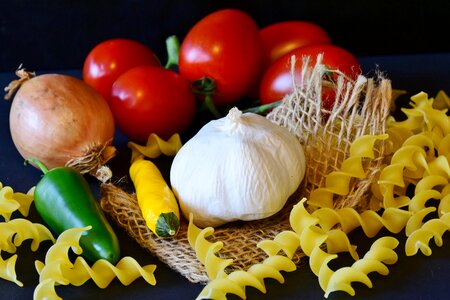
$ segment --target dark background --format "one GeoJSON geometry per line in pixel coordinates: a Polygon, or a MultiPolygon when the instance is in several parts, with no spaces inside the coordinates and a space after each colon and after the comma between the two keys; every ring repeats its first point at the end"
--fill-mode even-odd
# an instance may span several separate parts
{"type": "MultiPolygon", "coordinates": [[[[327,30],[335,43],[351,51],[360,58],[363,65],[369,69],[378,64],[392,79],[395,87],[408,90],[411,95],[423,90],[433,95],[440,89],[450,90],[450,41],[448,32],[450,11],[450,1],[359,1],[355,0],[341,1],[314,0],[310,1],[279,0],[275,1],[231,1],[209,0],[189,1],[157,0],[0,0],[0,86],[4,87],[14,76],[13,72],[21,62],[30,70],[59,70],[78,77],[85,57],[97,43],[110,38],[123,37],[135,39],[149,46],[165,61],[165,38],[173,34],[183,37],[191,26],[202,17],[220,8],[231,7],[239,8],[249,13],[260,27],[282,20],[297,19],[315,22],[327,30]]],[[[446,233],[443,247],[436,247],[432,241],[433,254],[429,257],[419,254],[412,257],[404,257],[404,233],[397,235],[402,243],[397,250],[399,261],[389,268],[389,276],[370,274],[375,287],[371,289],[355,283],[357,299],[448,299],[449,267],[449,232],[446,233]]],[[[106,289],[99,289],[90,281],[81,287],[67,286],[57,287],[58,294],[65,299],[194,299],[203,287],[189,282],[136,244],[124,231],[118,230],[121,240],[122,254],[136,258],[141,265],[157,264],[157,286],[149,286],[142,278],[125,287],[116,280],[106,289]]],[[[23,160],[15,149],[10,137],[8,119],[10,103],[0,100],[0,181],[23,193],[39,180],[41,172],[23,166],[23,160]]],[[[280,284],[274,280],[266,280],[268,292],[264,295],[252,288],[247,288],[249,299],[323,299],[323,292],[308,266],[304,265],[294,273],[282,273],[287,282],[280,284]]],[[[46,247],[40,247],[37,253],[31,254],[27,243],[18,249],[21,253],[18,260],[17,275],[26,285],[22,288],[0,279],[0,299],[16,300],[31,299],[39,277],[32,267],[35,259],[44,260],[46,247]]],[[[115,160],[114,171],[124,161],[126,141],[120,134],[115,141],[121,160],[115,160]]],[[[370,242],[357,230],[352,237],[363,254],[370,242]]],[[[345,292],[332,293],[329,299],[351,299],[345,292]]],[[[36,212],[32,210],[33,220],[41,222],[36,212]]]]}
{"type": "Polygon", "coordinates": [[[2,1],[0,3],[0,71],[8,71],[15,70],[21,62],[29,69],[80,69],[87,53],[98,43],[109,38],[123,37],[135,39],[151,47],[161,59],[165,60],[165,38],[173,34],[182,39],[190,27],[202,17],[218,9],[229,7],[239,8],[250,14],[260,27],[282,20],[297,19],[312,21],[318,24],[328,31],[334,43],[346,48],[358,56],[364,56],[440,52],[450,52],[450,42],[448,37],[450,2],[442,0],[413,1],[360,1],[356,0],[338,1],[326,1],[322,0],[306,1],[280,0],[273,1],[257,0],[224,1],[216,0],[183,1],[161,0],[22,0],[2,1]]]}

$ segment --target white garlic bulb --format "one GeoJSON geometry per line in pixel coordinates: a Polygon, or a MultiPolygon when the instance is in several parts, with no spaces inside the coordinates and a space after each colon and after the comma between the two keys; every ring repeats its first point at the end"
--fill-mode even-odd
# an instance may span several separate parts
{"type": "Polygon", "coordinates": [[[193,212],[195,224],[202,227],[211,226],[215,227],[231,221],[240,220],[246,221],[260,219],[271,216],[281,210],[289,197],[296,191],[304,177],[305,169],[305,158],[303,149],[297,138],[285,128],[278,126],[262,116],[251,113],[243,113],[236,108],[232,108],[226,117],[211,121],[200,129],[198,133],[183,146],[176,155],[172,164],[170,174],[170,179],[173,190],[179,201],[181,210],[186,218],[193,212]]]}

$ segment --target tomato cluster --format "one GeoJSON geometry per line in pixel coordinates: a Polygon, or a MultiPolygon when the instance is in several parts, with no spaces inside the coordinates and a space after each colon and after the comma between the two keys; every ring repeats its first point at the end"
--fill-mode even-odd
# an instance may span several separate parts
{"type": "MultiPolygon", "coordinates": [[[[175,57],[168,57],[177,64],[176,71],[169,62],[164,68],[150,48],[135,41],[124,39],[114,39],[102,42],[92,49],[85,61],[83,69],[83,79],[101,93],[110,106],[119,129],[129,138],[136,141],[145,141],[151,132],[167,138],[174,133],[186,131],[192,122],[198,109],[197,101],[210,110],[216,117],[220,116],[219,108],[234,105],[243,98],[256,96],[261,104],[275,103],[292,90],[290,59],[295,54],[298,58],[309,55],[313,64],[318,53],[323,53],[323,63],[331,69],[338,69],[350,77],[357,76],[360,67],[356,58],[348,51],[332,44],[331,40],[326,31],[316,24],[304,21],[288,21],[276,23],[260,29],[253,18],[241,11],[234,9],[224,9],[208,15],[192,27],[182,41],[181,46],[175,47],[175,57]]],[[[333,103],[332,93],[324,92],[324,104],[328,109],[333,103]]],[[[298,74],[303,60],[299,59],[294,74],[298,74]]],[[[301,80],[300,76],[295,75],[296,80],[301,80]]]]}

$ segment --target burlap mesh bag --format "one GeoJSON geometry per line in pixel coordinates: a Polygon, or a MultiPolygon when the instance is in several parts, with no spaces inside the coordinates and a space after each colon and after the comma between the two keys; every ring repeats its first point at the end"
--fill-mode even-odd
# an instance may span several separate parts
{"type": "MultiPolygon", "coordinates": [[[[262,240],[271,239],[284,230],[290,230],[289,217],[292,206],[303,197],[307,197],[312,190],[324,185],[326,175],[333,171],[338,170],[343,160],[348,157],[350,145],[357,137],[367,134],[385,134],[386,120],[390,113],[391,101],[391,82],[378,73],[376,78],[367,78],[360,75],[356,81],[349,80],[337,71],[327,70],[321,63],[321,58],[319,54],[315,67],[303,67],[301,85],[295,87],[294,92],[283,99],[282,104],[271,111],[267,117],[274,122],[287,128],[299,138],[305,150],[307,168],[304,181],[296,194],[292,196],[283,210],[270,218],[249,222],[234,222],[215,229],[214,240],[222,241],[224,246],[218,255],[224,258],[232,258],[234,262],[227,271],[238,269],[247,270],[250,266],[263,261],[267,256],[256,244],[262,240]],[[330,85],[329,81],[323,80],[331,75],[334,79],[337,103],[330,112],[321,109],[321,93],[323,86],[330,85]]],[[[142,216],[135,195],[130,194],[111,184],[103,184],[101,205],[107,214],[145,249],[193,283],[207,283],[209,279],[202,264],[197,260],[194,250],[188,243],[187,234],[187,221],[182,219],[180,231],[175,238],[158,238],[148,229],[142,216]]],[[[376,144],[376,159],[366,161],[367,179],[351,181],[350,192],[346,197],[335,197],[334,202],[336,207],[350,206],[360,210],[366,209],[370,199],[370,185],[380,171],[383,163],[383,144],[376,144]]],[[[293,259],[298,265],[302,260],[303,254],[299,249],[293,259]]]]}

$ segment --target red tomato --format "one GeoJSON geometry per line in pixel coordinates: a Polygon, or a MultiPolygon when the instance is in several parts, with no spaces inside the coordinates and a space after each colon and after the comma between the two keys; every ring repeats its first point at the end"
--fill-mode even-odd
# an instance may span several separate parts
{"type": "Polygon", "coordinates": [[[286,21],[280,22],[265,27],[260,30],[261,37],[264,49],[264,65],[268,66],[277,59],[292,50],[300,47],[317,44],[330,44],[331,40],[327,32],[320,26],[310,22],[304,21],[286,21]]]}
{"type": "Polygon", "coordinates": [[[151,133],[155,133],[161,137],[166,139],[175,133],[180,133],[186,130],[190,125],[193,120],[195,114],[196,104],[195,97],[191,90],[190,82],[173,71],[158,67],[152,66],[139,66],[128,71],[121,75],[115,82],[112,88],[110,105],[118,127],[124,134],[132,140],[139,142],[145,142],[151,133]]]}
{"type": "Polygon", "coordinates": [[[111,92],[111,88],[115,80],[126,71],[134,67],[142,65],[150,65],[159,66],[160,62],[151,49],[136,41],[127,39],[110,39],[99,44],[91,50],[85,60],[83,68],[83,80],[92,86],[109,102],[111,92]]]}
{"type": "MultiPolygon", "coordinates": [[[[303,56],[311,56],[310,65],[313,66],[316,62],[317,54],[323,53],[323,58],[322,63],[330,69],[338,69],[354,80],[361,72],[359,63],[355,56],[346,50],[334,45],[313,45],[294,49],[277,60],[267,69],[261,81],[259,92],[261,103],[266,104],[280,100],[287,94],[293,91],[292,85],[291,64],[290,64],[292,55],[296,55],[297,61],[294,74],[296,83],[300,83],[301,78],[302,60],[303,56]]],[[[322,95],[323,107],[329,109],[334,105],[334,91],[324,89],[324,93],[322,95]]]]}
{"type": "Polygon", "coordinates": [[[180,48],[179,65],[180,74],[193,82],[205,77],[212,78],[217,86],[212,100],[217,105],[229,104],[235,102],[245,95],[256,81],[261,70],[262,56],[262,46],[258,28],[253,19],[243,12],[233,9],[225,9],[213,13],[205,17],[192,27],[183,41],[180,48]]]}

